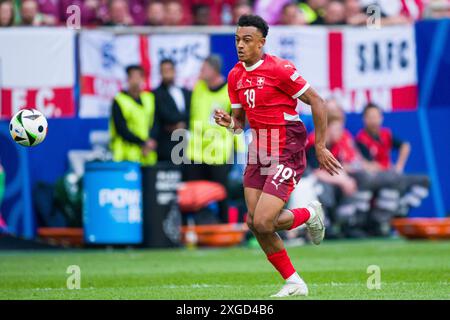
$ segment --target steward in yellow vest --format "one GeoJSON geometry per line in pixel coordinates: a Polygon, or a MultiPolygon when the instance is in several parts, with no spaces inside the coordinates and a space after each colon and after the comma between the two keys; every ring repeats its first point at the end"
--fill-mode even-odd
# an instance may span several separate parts
{"type": "MultiPolygon", "coordinates": [[[[211,87],[206,80],[199,80],[192,93],[190,121],[190,134],[187,154],[192,163],[202,163],[210,165],[221,165],[226,164],[229,159],[233,157],[233,150],[240,150],[245,151],[245,143],[242,136],[234,135],[225,128],[217,125],[213,117],[215,109],[220,109],[226,112],[231,112],[231,106],[225,80],[218,77],[215,87],[211,87]]],[[[209,69],[214,70],[207,59],[202,70],[202,74],[207,74],[209,69]]]]}
{"type": "Polygon", "coordinates": [[[151,137],[151,131],[154,126],[155,110],[155,99],[153,93],[141,90],[144,82],[144,74],[141,66],[131,66],[127,67],[128,83],[128,91],[123,91],[117,94],[113,102],[109,127],[111,138],[110,148],[113,154],[113,161],[125,161],[138,162],[144,165],[153,165],[157,162],[156,143],[151,137]]]}
{"type": "MultiPolygon", "coordinates": [[[[217,125],[214,119],[214,114],[216,109],[221,109],[227,112],[231,111],[231,104],[228,96],[226,79],[221,74],[221,58],[213,55],[204,60],[200,73],[200,79],[196,85],[192,93],[189,132],[189,138],[187,152],[187,158],[191,162],[184,167],[184,181],[199,180],[205,180],[219,183],[227,189],[228,185],[228,177],[234,158],[235,143],[238,151],[245,151],[245,142],[242,135],[234,135],[225,128],[217,125]]],[[[225,199],[218,202],[220,222],[224,223],[228,223],[228,201],[225,199]]]]}

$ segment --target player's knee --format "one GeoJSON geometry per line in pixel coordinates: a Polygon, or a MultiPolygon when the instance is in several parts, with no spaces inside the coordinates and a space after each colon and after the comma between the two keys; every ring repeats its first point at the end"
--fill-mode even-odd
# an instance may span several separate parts
{"type": "Polygon", "coordinates": [[[255,231],[259,233],[260,234],[270,234],[275,232],[275,227],[273,221],[268,220],[264,219],[258,219],[260,220],[256,220],[253,222],[255,231]]]}
{"type": "Polygon", "coordinates": [[[255,230],[253,220],[253,216],[249,213],[248,212],[247,217],[246,223],[249,229],[253,232],[255,232],[255,230]]]}

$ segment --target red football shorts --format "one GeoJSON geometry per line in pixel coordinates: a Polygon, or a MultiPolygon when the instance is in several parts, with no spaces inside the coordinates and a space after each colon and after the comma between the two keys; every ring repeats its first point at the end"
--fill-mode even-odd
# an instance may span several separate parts
{"type": "Polygon", "coordinates": [[[244,174],[243,183],[244,187],[254,188],[275,196],[287,202],[291,193],[299,181],[306,167],[306,154],[307,132],[302,122],[299,122],[292,125],[285,126],[283,141],[283,146],[280,148],[279,157],[268,157],[268,159],[261,161],[258,156],[258,161],[248,161],[244,174]]]}

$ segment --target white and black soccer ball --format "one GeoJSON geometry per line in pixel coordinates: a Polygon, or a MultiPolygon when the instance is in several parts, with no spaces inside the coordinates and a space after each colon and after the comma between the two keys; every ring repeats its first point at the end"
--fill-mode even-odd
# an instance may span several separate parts
{"type": "Polygon", "coordinates": [[[10,122],[10,133],[14,141],[19,144],[23,146],[35,146],[41,143],[45,139],[47,132],[48,126],[47,121],[44,115],[40,112],[35,109],[23,109],[16,113],[10,122]]]}

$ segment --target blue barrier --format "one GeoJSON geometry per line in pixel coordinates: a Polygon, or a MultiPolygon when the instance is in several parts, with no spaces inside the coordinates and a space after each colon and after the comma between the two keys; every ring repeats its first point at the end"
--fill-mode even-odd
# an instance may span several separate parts
{"type": "Polygon", "coordinates": [[[83,212],[84,238],[86,243],[95,244],[139,244],[143,241],[142,224],[141,175],[140,167],[138,163],[124,162],[119,163],[111,162],[92,162],[86,164],[85,169],[86,171],[83,180],[83,212]]]}
{"type": "Polygon", "coordinates": [[[424,141],[425,153],[429,170],[430,178],[432,182],[432,186],[431,190],[436,208],[436,213],[438,217],[444,217],[445,213],[444,202],[443,202],[439,176],[436,164],[434,147],[429,126],[429,122],[427,109],[429,105],[440,61],[444,53],[445,44],[448,28],[448,19],[440,22],[434,34],[432,47],[426,65],[423,80],[420,84],[419,104],[418,113],[421,133],[423,141],[424,141]]]}
{"type": "Polygon", "coordinates": [[[450,92],[449,88],[450,84],[449,76],[450,68],[450,34],[448,30],[449,19],[441,20],[427,20],[419,22],[415,25],[416,41],[417,69],[419,89],[419,101],[425,95],[427,99],[427,104],[425,107],[429,109],[442,108],[450,108],[450,92]],[[433,50],[438,48],[442,51],[440,57],[433,56],[433,50]],[[433,72],[433,78],[431,83],[426,84],[427,79],[429,72],[433,72]],[[433,63],[437,64],[437,68],[432,71],[428,69],[430,65],[429,63],[433,63]],[[439,36],[436,35],[440,32],[439,36]]]}
{"type": "Polygon", "coordinates": [[[0,159],[5,170],[6,174],[6,187],[3,202],[0,208],[4,218],[8,221],[8,231],[21,236],[27,239],[33,238],[35,234],[34,228],[35,224],[31,198],[31,190],[30,175],[31,177],[28,149],[17,144],[12,140],[9,131],[8,122],[4,123],[0,123],[0,159]]]}

